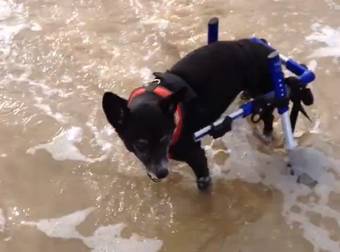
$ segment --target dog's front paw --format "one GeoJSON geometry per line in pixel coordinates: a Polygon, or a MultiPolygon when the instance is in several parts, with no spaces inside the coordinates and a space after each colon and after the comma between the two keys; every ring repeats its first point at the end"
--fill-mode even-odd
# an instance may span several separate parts
{"type": "Polygon", "coordinates": [[[270,144],[274,142],[274,138],[273,131],[267,131],[269,132],[263,131],[263,133],[261,137],[263,142],[266,144],[270,144]]]}
{"type": "Polygon", "coordinates": [[[205,176],[207,177],[199,177],[197,180],[197,186],[200,191],[206,191],[211,187],[212,181],[210,176],[205,176]]]}
{"type": "Polygon", "coordinates": [[[267,132],[266,131],[260,132],[260,131],[257,127],[253,132],[254,136],[263,143],[267,145],[272,143],[274,142],[274,138],[273,131],[267,132]]]}

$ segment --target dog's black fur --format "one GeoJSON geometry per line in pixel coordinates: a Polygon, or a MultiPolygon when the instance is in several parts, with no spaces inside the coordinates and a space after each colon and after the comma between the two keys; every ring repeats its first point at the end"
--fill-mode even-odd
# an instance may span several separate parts
{"type": "MultiPolygon", "coordinates": [[[[172,73],[184,80],[196,94],[194,99],[184,100],[187,90],[183,88],[166,98],[161,98],[153,93],[148,92],[135,98],[132,103],[128,105],[126,100],[112,93],[105,93],[103,99],[103,108],[107,118],[125,144],[128,150],[134,152],[147,168],[148,172],[160,179],[166,177],[168,173],[167,164],[167,157],[169,150],[173,159],[186,162],[193,170],[196,176],[198,188],[203,191],[210,186],[211,182],[205,153],[200,144],[193,141],[193,133],[201,128],[210,124],[219,118],[240,92],[246,91],[252,98],[266,93],[272,90],[272,84],[266,56],[272,51],[262,45],[256,44],[247,39],[235,41],[224,41],[213,43],[195,50],[176,63],[168,72],[172,73]],[[174,114],[177,103],[181,104],[184,111],[184,123],[180,139],[175,145],[171,145],[171,136],[175,127],[174,114]]],[[[270,134],[272,130],[273,116],[270,110],[263,117],[265,134],[270,134]]]]}

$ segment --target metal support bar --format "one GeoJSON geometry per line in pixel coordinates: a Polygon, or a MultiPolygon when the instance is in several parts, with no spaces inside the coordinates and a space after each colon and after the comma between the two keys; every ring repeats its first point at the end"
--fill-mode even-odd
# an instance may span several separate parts
{"type": "Polygon", "coordinates": [[[271,74],[272,79],[273,87],[275,93],[275,97],[279,103],[280,102],[285,103],[284,105],[278,107],[278,111],[280,115],[281,114],[288,111],[289,110],[288,103],[289,102],[287,94],[286,85],[284,81],[284,77],[281,66],[281,62],[278,51],[274,51],[268,55],[269,65],[269,67],[271,74]]]}
{"type": "Polygon", "coordinates": [[[218,18],[214,17],[215,18],[210,19],[208,25],[208,44],[210,44],[218,41],[218,34],[219,22],[218,18]]]}
{"type": "Polygon", "coordinates": [[[300,82],[301,83],[305,85],[315,80],[315,74],[311,71],[295,61],[291,59],[288,59],[288,60],[284,62],[287,69],[294,73],[295,75],[299,76],[298,78],[300,82]]]}
{"type": "Polygon", "coordinates": [[[281,119],[282,126],[285,138],[286,146],[287,149],[290,150],[296,147],[297,145],[294,139],[293,133],[290,120],[289,113],[289,99],[284,77],[281,66],[281,62],[279,54],[277,51],[274,51],[268,55],[269,64],[269,68],[271,72],[273,86],[275,93],[275,97],[277,101],[282,103],[277,108],[280,115],[281,119]]]}
{"type": "MultiPolygon", "coordinates": [[[[300,82],[305,85],[315,80],[315,74],[311,71],[309,69],[290,58],[281,54],[280,55],[281,63],[284,64],[287,69],[296,75],[297,75],[300,82]]],[[[260,44],[274,51],[275,49],[273,48],[263,40],[255,37],[251,38],[251,41],[255,43],[260,44]]]]}

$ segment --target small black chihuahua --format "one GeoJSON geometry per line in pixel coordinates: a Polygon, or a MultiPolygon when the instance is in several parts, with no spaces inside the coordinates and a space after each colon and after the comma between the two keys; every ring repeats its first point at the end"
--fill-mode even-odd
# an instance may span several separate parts
{"type": "MultiPolygon", "coordinates": [[[[267,57],[272,51],[264,46],[252,42],[248,39],[234,41],[220,41],[204,46],[193,51],[175,64],[170,70],[163,73],[155,73],[156,79],[146,86],[135,89],[128,100],[122,98],[110,92],[104,93],[102,106],[108,121],[115,129],[129,151],[133,152],[144,165],[149,176],[155,181],[164,178],[168,175],[168,158],[186,162],[193,170],[196,176],[198,188],[203,191],[209,189],[211,182],[205,152],[199,143],[194,141],[193,136],[194,132],[212,123],[220,117],[240,92],[245,91],[252,98],[266,93],[272,90],[272,83],[267,61],[267,57]]],[[[262,118],[264,125],[263,134],[268,135],[272,134],[273,110],[269,109],[262,118]]]]}

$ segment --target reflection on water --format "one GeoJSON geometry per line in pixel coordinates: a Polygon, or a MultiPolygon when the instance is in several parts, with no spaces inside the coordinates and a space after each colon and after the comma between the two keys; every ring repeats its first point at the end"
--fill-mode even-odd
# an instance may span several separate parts
{"type": "Polygon", "coordinates": [[[340,114],[333,108],[338,106],[340,41],[339,4],[332,0],[292,1],[191,1],[97,0],[80,1],[56,0],[0,0],[0,163],[0,251],[236,251],[340,251],[340,191],[339,182],[340,136],[338,129],[340,114]],[[268,39],[279,50],[311,66],[318,73],[315,84],[316,104],[309,111],[313,118],[313,124],[303,120],[299,121],[296,136],[301,146],[311,148],[314,159],[326,168],[314,190],[298,183],[287,172],[278,121],[276,127],[276,140],[270,145],[264,145],[254,136],[252,127],[245,121],[237,122],[232,133],[206,146],[215,185],[211,194],[198,193],[190,170],[185,164],[173,163],[170,178],[159,184],[154,184],[146,176],[138,161],[125,148],[106,121],[100,107],[102,95],[107,89],[126,97],[131,90],[150,79],[153,71],[164,71],[186,53],[206,43],[206,21],[213,16],[220,16],[221,38],[226,39],[248,37],[254,34],[268,39]]]}

